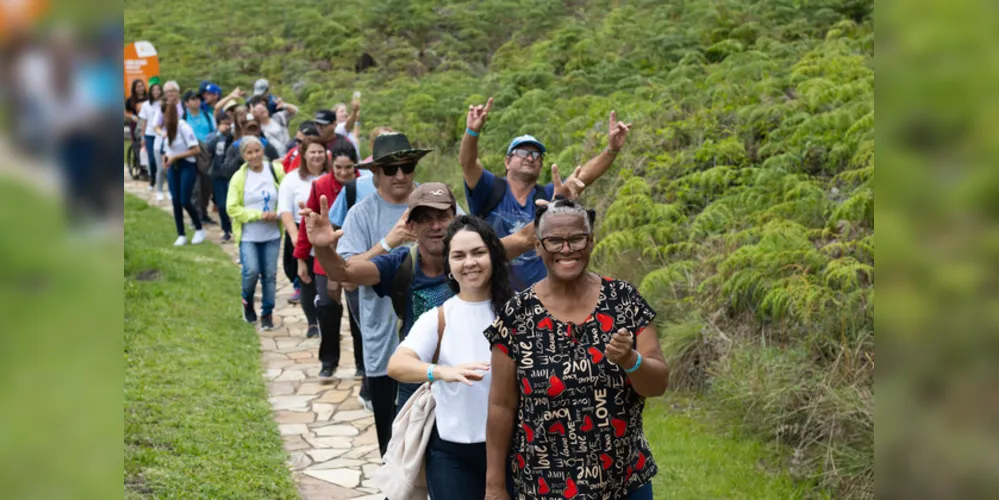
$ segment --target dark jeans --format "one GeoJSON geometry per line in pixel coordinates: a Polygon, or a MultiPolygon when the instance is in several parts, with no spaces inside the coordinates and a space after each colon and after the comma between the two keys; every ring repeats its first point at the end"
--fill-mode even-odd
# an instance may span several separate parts
{"type": "Polygon", "coordinates": [[[202,230],[201,220],[192,200],[192,194],[197,174],[197,168],[194,162],[179,160],[170,167],[167,173],[168,185],[172,199],[173,211],[178,236],[185,236],[185,231],[183,221],[183,210],[187,211],[196,230],[202,230]]]}
{"type": "Polygon", "coordinates": [[[341,354],[340,343],[341,339],[340,328],[343,308],[341,304],[329,296],[327,289],[327,276],[316,275],[314,282],[316,289],[315,303],[321,337],[319,353],[319,359],[324,364],[330,363],[335,369],[339,364],[341,354]]]}
{"type": "Polygon", "coordinates": [[[653,487],[651,481],[642,486],[638,489],[628,494],[623,500],[654,500],[653,487]]]}
{"type": "Polygon", "coordinates": [[[288,281],[296,285],[295,288],[300,288],[300,284],[297,275],[297,260],[293,255],[295,244],[291,239],[290,234],[285,230],[284,245],[282,260],[283,269],[288,281]]]}
{"type": "Polygon", "coordinates": [[[348,308],[350,328],[353,344],[353,355],[356,367],[363,370],[364,369],[363,346],[363,342],[359,325],[357,321],[358,315],[358,291],[356,290],[345,292],[348,308]]]}
{"type": "Polygon", "coordinates": [[[397,412],[401,410],[415,392],[423,383],[398,383],[398,394],[396,402],[397,408],[397,412]]]}
{"type": "Polygon", "coordinates": [[[149,178],[150,186],[155,186],[157,170],[157,164],[156,157],[157,153],[154,148],[156,136],[150,135],[145,135],[144,137],[147,155],[149,160],[149,178]]]}
{"type": "Polygon", "coordinates": [[[392,426],[395,416],[395,403],[397,388],[395,380],[387,376],[367,377],[368,390],[374,414],[377,435],[381,456],[385,454],[392,435],[392,426]]]}
{"type": "Polygon", "coordinates": [[[227,194],[229,186],[229,181],[224,178],[213,178],[212,181],[215,202],[219,212],[220,223],[223,231],[227,234],[231,234],[232,230],[231,221],[226,211],[226,206],[227,194]]]}
{"type": "Polygon", "coordinates": [[[316,282],[317,276],[313,270],[313,266],[314,258],[310,256],[306,260],[306,265],[311,279],[311,283],[302,283],[301,306],[306,317],[308,326],[318,325],[317,310],[316,302],[317,296],[316,282]]]}
{"type": "Polygon", "coordinates": [[[486,446],[484,442],[467,444],[446,441],[441,438],[435,424],[427,446],[426,457],[426,479],[431,500],[481,500],[485,494],[486,464],[486,446]]]}

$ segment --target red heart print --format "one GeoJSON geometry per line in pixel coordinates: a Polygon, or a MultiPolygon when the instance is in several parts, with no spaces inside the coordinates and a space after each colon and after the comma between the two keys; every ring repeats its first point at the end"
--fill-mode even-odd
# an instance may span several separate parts
{"type": "Polygon", "coordinates": [[[539,482],[538,493],[541,494],[548,494],[550,491],[549,487],[547,483],[543,477],[539,477],[538,484],[539,482]]]}
{"type": "Polygon", "coordinates": [[[586,415],[584,418],[584,422],[582,426],[580,427],[581,431],[586,432],[593,430],[594,426],[593,422],[590,416],[586,415]]]}
{"type": "Polygon", "coordinates": [[[549,380],[549,387],[547,391],[548,396],[552,397],[556,397],[564,391],[565,387],[564,382],[556,376],[552,375],[549,380]]]}
{"type": "Polygon", "coordinates": [[[548,428],[549,433],[556,433],[560,434],[564,436],[566,432],[563,422],[557,422],[548,428]]]}
{"type": "Polygon", "coordinates": [[[518,453],[516,454],[516,458],[518,465],[519,469],[524,469],[525,465],[525,461],[522,455],[518,453]]]}
{"type": "Polygon", "coordinates": [[[527,424],[523,424],[523,428],[525,432],[526,438],[529,443],[533,442],[534,436],[534,431],[527,424]]]}
{"type": "Polygon", "coordinates": [[[612,465],[613,464],[613,460],[610,456],[605,453],[603,453],[600,457],[602,464],[602,466],[604,470],[608,470],[612,465]]]}
{"type": "Polygon", "coordinates": [[[644,454],[640,452],[639,453],[639,454],[637,462],[635,466],[635,470],[643,470],[646,462],[646,458],[644,454]]]}
{"type": "Polygon", "coordinates": [[[614,325],[614,321],[612,317],[608,315],[601,313],[597,313],[597,321],[599,322],[601,330],[606,333],[612,330],[614,325]]]}
{"type": "Polygon", "coordinates": [[[595,347],[590,347],[587,352],[591,355],[591,359],[594,364],[598,364],[603,359],[604,355],[600,350],[595,347]]]}
{"type": "Polygon", "coordinates": [[[529,382],[527,378],[523,378],[522,380],[523,386],[523,391],[525,395],[529,395],[533,392],[529,382]]]}
{"type": "Polygon", "coordinates": [[[609,277],[604,276],[603,278],[604,280],[609,282],[613,281],[613,279],[609,277]]]}
{"type": "Polygon", "coordinates": [[[632,466],[628,466],[626,472],[626,477],[625,481],[627,482],[633,474],[634,471],[633,470],[632,466]]]}
{"type": "Polygon", "coordinates": [[[646,327],[644,326],[640,328],[639,328],[635,334],[636,339],[643,331],[644,331],[646,327]]]}
{"type": "Polygon", "coordinates": [[[625,433],[627,427],[627,423],[623,420],[615,418],[611,422],[613,428],[614,428],[616,437],[623,437],[625,433]]]}
{"type": "Polygon", "coordinates": [[[507,347],[501,344],[497,344],[496,346],[499,351],[508,356],[509,356],[509,351],[507,347]]]}
{"type": "Polygon", "coordinates": [[[566,481],[567,486],[563,493],[564,498],[569,499],[573,498],[578,494],[578,490],[574,481],[571,478],[566,481]]]}
{"type": "Polygon", "coordinates": [[[553,323],[550,317],[546,317],[538,323],[537,327],[540,329],[543,329],[551,331],[553,328],[553,323]]]}

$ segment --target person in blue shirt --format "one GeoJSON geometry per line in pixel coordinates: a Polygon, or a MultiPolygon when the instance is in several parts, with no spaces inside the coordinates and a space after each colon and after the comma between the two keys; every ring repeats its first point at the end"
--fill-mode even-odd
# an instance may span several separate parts
{"type": "MultiPolygon", "coordinates": [[[[391,296],[404,263],[409,258],[413,267],[406,295],[405,314],[401,320],[400,338],[405,338],[416,319],[424,312],[439,306],[455,294],[448,286],[444,269],[443,240],[448,226],[457,213],[457,205],[452,192],[444,183],[428,182],[414,189],[408,199],[408,207],[400,223],[415,235],[417,244],[414,251],[408,246],[400,246],[389,251],[383,251],[368,260],[346,261],[334,249],[343,231],[334,231],[329,219],[328,200],[323,196],[320,201],[320,214],[316,215],[310,211],[301,212],[306,221],[307,234],[314,247],[315,255],[330,281],[346,282],[369,287],[380,297],[391,296]],[[416,255],[414,261],[411,252],[416,255]]],[[[516,256],[534,248],[535,236],[533,224],[501,240],[509,256],[516,256]]],[[[420,384],[400,384],[396,407],[401,408],[420,384]]]]}
{"type": "MultiPolygon", "coordinates": [[[[483,168],[478,156],[478,138],[494,102],[491,97],[484,106],[469,106],[466,131],[461,143],[459,156],[470,212],[487,220],[501,238],[514,233],[535,219],[535,200],[552,198],[554,188],[552,183],[543,186],[537,184],[546,151],[544,144],[529,134],[513,138],[507,149],[504,163],[506,174],[500,177],[483,168]]],[[[569,177],[581,180],[586,187],[607,172],[624,144],[631,125],[617,121],[616,112],[610,111],[608,146],[569,177]]],[[[532,250],[510,261],[513,274],[511,282],[515,290],[522,290],[545,278],[546,270],[540,257],[532,250]]]]}
{"type": "Polygon", "coordinates": [[[208,81],[203,81],[199,87],[198,93],[202,100],[201,110],[212,119],[215,126],[219,123],[224,112],[220,106],[217,110],[216,106],[221,98],[222,88],[208,81]]]}
{"type": "Polygon", "coordinates": [[[205,142],[209,134],[215,130],[215,123],[210,113],[205,113],[202,107],[202,100],[199,94],[189,89],[183,96],[183,101],[185,108],[185,112],[183,118],[193,129],[198,140],[202,142],[205,142]]]}

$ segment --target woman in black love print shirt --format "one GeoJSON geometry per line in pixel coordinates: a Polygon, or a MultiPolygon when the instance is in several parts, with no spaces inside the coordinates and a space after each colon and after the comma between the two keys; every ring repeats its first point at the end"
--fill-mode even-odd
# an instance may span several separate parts
{"type": "Polygon", "coordinates": [[[599,277],[586,270],[593,247],[593,214],[572,201],[561,200],[538,212],[536,221],[539,243],[538,247],[549,276],[511,299],[485,334],[492,346],[492,379],[487,424],[487,499],[558,499],[653,499],[651,480],[657,470],[641,425],[645,398],[663,395],[668,383],[668,371],[652,322],[656,314],[630,283],[599,277]],[[512,470],[512,490],[507,489],[507,469],[512,470]]]}

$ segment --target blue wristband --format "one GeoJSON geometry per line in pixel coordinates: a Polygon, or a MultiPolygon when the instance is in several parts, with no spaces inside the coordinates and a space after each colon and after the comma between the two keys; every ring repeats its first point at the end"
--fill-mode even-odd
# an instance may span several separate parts
{"type": "Polygon", "coordinates": [[[438,365],[432,364],[430,364],[427,369],[427,373],[428,381],[430,382],[434,382],[435,380],[433,373],[434,368],[438,365]]]}
{"type": "Polygon", "coordinates": [[[624,369],[625,373],[630,374],[638,370],[642,363],[642,357],[640,353],[641,352],[636,352],[637,356],[637,360],[635,364],[632,368],[628,369],[624,369]]]}
{"type": "Polygon", "coordinates": [[[470,129],[466,127],[466,131],[465,132],[469,135],[473,137],[478,137],[479,135],[479,133],[475,132],[470,129]]]}

